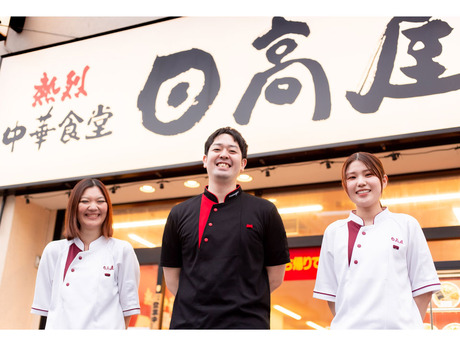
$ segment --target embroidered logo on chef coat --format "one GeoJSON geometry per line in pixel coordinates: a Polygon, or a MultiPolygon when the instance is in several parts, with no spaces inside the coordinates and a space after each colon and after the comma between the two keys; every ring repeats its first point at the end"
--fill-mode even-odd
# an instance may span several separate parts
{"type": "Polygon", "coordinates": [[[241,190],[237,190],[231,194],[228,195],[227,198],[231,198],[238,195],[240,191],[241,190]]]}
{"type": "Polygon", "coordinates": [[[103,266],[103,270],[106,272],[104,274],[106,277],[110,277],[111,275],[112,274],[106,271],[112,271],[114,270],[113,265],[109,266],[103,266]]]}
{"type": "Polygon", "coordinates": [[[401,239],[402,240],[397,239],[399,238],[391,237],[391,241],[392,241],[396,244],[393,244],[393,249],[398,250],[399,250],[401,245],[403,246],[405,245],[403,240],[401,239]]]}
{"type": "Polygon", "coordinates": [[[404,244],[403,241],[404,240],[398,240],[398,238],[391,237],[391,240],[399,244],[404,244]]]}

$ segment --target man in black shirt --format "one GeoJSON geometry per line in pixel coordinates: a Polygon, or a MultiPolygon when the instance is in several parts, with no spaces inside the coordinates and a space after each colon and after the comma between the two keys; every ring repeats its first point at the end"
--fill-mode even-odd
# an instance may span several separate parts
{"type": "Polygon", "coordinates": [[[236,180],[247,164],[247,144],[239,132],[229,127],[216,130],[206,141],[203,162],[209,177],[209,184],[202,194],[173,207],[168,217],[163,236],[161,260],[168,289],[176,296],[174,304],[170,328],[175,329],[270,329],[270,293],[280,286],[284,278],[285,264],[290,261],[285,230],[280,216],[275,206],[269,201],[244,193],[236,180]]]}

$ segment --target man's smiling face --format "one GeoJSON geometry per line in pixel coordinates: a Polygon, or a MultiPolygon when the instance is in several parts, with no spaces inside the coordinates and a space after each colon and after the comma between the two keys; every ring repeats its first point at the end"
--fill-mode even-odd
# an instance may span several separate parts
{"type": "Polygon", "coordinates": [[[246,159],[242,159],[242,154],[238,144],[230,134],[223,134],[216,137],[209,149],[207,153],[203,158],[204,167],[206,168],[210,179],[234,181],[235,183],[238,176],[244,169],[246,165],[246,159]]]}

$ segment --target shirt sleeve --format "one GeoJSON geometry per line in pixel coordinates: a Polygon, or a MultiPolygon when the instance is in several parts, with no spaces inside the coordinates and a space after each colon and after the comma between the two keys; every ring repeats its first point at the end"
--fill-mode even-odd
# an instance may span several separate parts
{"type": "Polygon", "coordinates": [[[160,263],[162,267],[175,267],[177,268],[182,267],[182,252],[180,239],[178,234],[177,223],[175,219],[175,209],[173,208],[168,216],[163,235],[162,243],[161,258],[160,263]]]}
{"type": "Polygon", "coordinates": [[[55,243],[51,241],[45,248],[43,252],[39,263],[36,280],[34,297],[31,309],[31,313],[43,316],[47,316],[50,307],[54,274],[58,260],[58,249],[55,243]]]}
{"type": "Polygon", "coordinates": [[[412,285],[412,293],[413,297],[429,292],[434,292],[440,290],[440,283],[428,245],[423,232],[417,220],[413,217],[409,217],[410,238],[407,256],[409,277],[412,285]]]}
{"type": "Polygon", "coordinates": [[[331,231],[329,226],[325,232],[323,237],[318,265],[317,276],[313,293],[313,297],[319,299],[334,302],[336,301],[336,295],[338,287],[338,283],[334,271],[334,261],[333,240],[330,233],[331,231]]]}
{"type": "Polygon", "coordinates": [[[140,278],[140,269],[138,260],[133,248],[127,241],[123,246],[122,261],[119,266],[118,277],[118,282],[120,301],[124,316],[140,314],[140,308],[138,291],[140,278]]]}
{"type": "Polygon", "coordinates": [[[268,221],[264,235],[264,256],[265,266],[273,266],[285,264],[290,262],[290,258],[286,234],[285,228],[280,215],[275,206],[271,205],[268,221]]]}

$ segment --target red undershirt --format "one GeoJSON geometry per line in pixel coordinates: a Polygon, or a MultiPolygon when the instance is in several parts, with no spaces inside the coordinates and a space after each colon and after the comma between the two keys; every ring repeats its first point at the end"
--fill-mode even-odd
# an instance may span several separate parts
{"type": "Polygon", "coordinates": [[[212,201],[203,194],[202,196],[201,203],[200,211],[199,228],[199,237],[198,246],[200,247],[202,236],[204,232],[208,218],[213,205],[217,204],[217,202],[212,201]]]}

